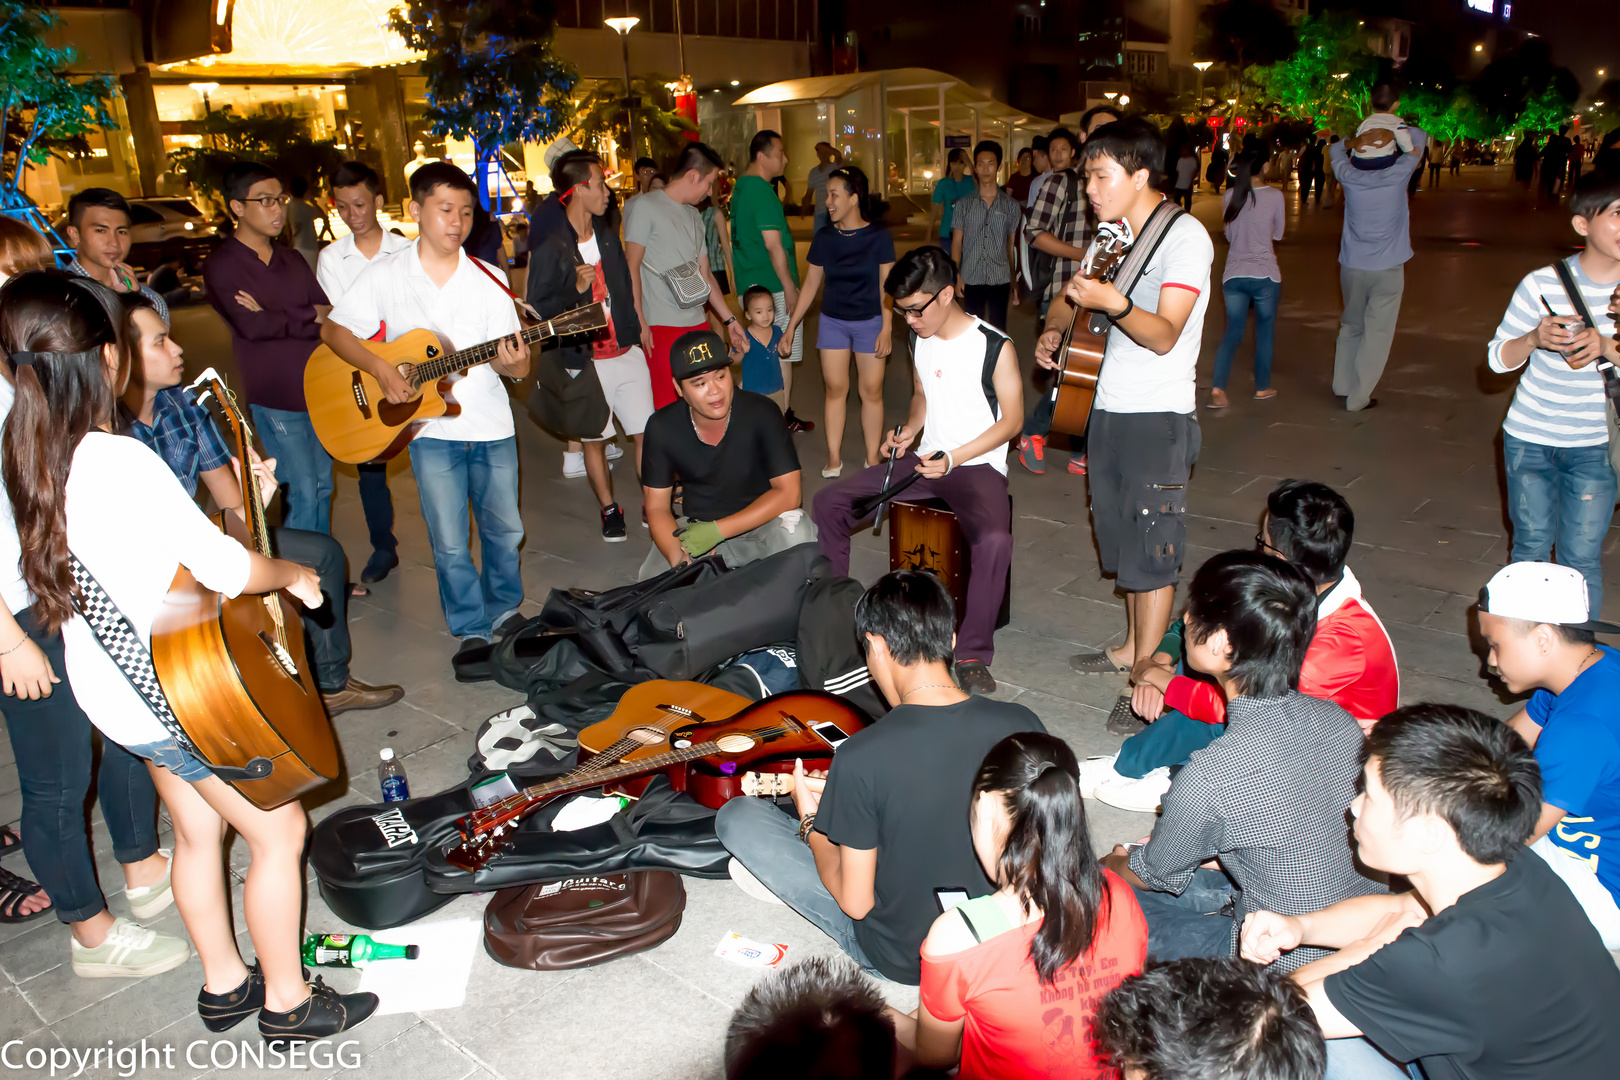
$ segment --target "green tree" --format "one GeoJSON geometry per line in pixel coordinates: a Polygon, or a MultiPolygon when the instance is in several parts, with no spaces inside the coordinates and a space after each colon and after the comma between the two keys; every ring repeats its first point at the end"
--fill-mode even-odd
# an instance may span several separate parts
{"type": "Polygon", "coordinates": [[[267,165],[284,178],[300,176],[312,181],[335,172],[344,159],[332,140],[311,140],[302,119],[287,115],[238,116],[227,108],[211,111],[201,124],[206,145],[170,152],[171,166],[186,176],[188,183],[206,193],[220,194],[225,170],[238,161],[255,161],[267,165]]]}
{"type": "Polygon", "coordinates": [[[674,110],[674,95],[667,87],[668,77],[655,74],[632,79],[633,94],[639,99],[635,111],[638,146],[629,146],[628,121],[623,80],[598,81],[579,101],[571,138],[581,146],[595,145],[604,136],[611,137],[622,158],[634,159],[644,155],[661,162],[674,158],[686,141],[686,136],[698,130],[693,124],[674,110]]]}
{"type": "Polygon", "coordinates": [[[1245,87],[1245,75],[1248,67],[1274,64],[1286,59],[1297,50],[1299,42],[1292,24],[1269,0],[1221,0],[1204,9],[1201,18],[1202,36],[1206,54],[1233,71],[1236,81],[1236,97],[1241,101],[1245,87]]]}
{"type": "Polygon", "coordinates": [[[1377,79],[1381,60],[1368,50],[1365,31],[1350,14],[1330,13],[1303,19],[1298,29],[1299,48],[1278,62],[1250,68],[1251,77],[1258,94],[1274,99],[1283,113],[1349,134],[1365,112],[1368,91],[1377,79]]]}
{"type": "Polygon", "coordinates": [[[26,0],[0,0],[0,212],[18,212],[42,226],[31,200],[19,190],[27,163],[41,164],[51,152],[86,151],[85,137],[94,130],[117,128],[109,107],[113,86],[110,77],[75,78],[67,75],[75,54],[71,48],[53,48],[44,41],[45,35],[58,21],[57,16],[26,0]]]}
{"type": "Polygon", "coordinates": [[[574,66],[553,52],[556,0],[409,0],[389,13],[390,26],[410,47],[425,54],[420,71],[426,77],[430,131],[434,136],[467,139],[475,144],[480,197],[488,206],[490,173],[496,166],[501,147],[510,142],[548,142],[569,128],[572,117],[571,93],[579,78],[574,66]]]}

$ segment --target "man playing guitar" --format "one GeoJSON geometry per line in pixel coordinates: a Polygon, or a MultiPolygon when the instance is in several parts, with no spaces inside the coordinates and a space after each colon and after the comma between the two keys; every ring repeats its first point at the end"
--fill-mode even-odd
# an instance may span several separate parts
{"type": "MultiPolygon", "coordinates": [[[[1127,632],[1123,645],[1073,657],[1070,664],[1082,675],[1132,671],[1137,662],[1146,663],[1170,621],[1175,585],[1184,555],[1186,486],[1202,440],[1195,412],[1195,376],[1214,250],[1206,229],[1188,214],[1174,221],[1127,296],[1113,285],[1076,275],[1052,304],[1036,349],[1037,362],[1052,369],[1061,365],[1055,354],[1075,307],[1103,312],[1115,327],[1109,335],[1088,432],[1093,525],[1104,574],[1114,574],[1126,600],[1127,632]]],[[[1158,130],[1145,120],[1129,119],[1101,126],[1083,145],[1086,191],[1101,221],[1125,220],[1138,237],[1163,197],[1154,185],[1166,150],[1158,130]]]]}

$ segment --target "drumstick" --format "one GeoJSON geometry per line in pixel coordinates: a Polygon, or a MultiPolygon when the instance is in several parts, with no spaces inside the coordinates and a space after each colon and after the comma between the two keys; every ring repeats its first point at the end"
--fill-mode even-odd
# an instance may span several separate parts
{"type": "MultiPolygon", "coordinates": [[[[882,487],[885,491],[888,488],[899,449],[898,441],[891,448],[882,487]]],[[[884,515],[887,505],[887,500],[882,500],[879,504],[874,521],[873,535],[880,535],[884,515]]],[[[904,422],[896,426],[892,434],[892,438],[898,439],[904,429],[904,422]]]]}

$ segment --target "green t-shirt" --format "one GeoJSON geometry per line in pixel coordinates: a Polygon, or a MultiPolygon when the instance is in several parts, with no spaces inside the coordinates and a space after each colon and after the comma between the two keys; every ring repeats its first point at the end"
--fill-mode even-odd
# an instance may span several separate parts
{"type": "Polygon", "coordinates": [[[972,176],[966,175],[959,179],[953,180],[948,173],[935,182],[932,194],[932,202],[943,206],[939,227],[939,235],[947,241],[951,239],[955,203],[960,198],[976,191],[976,182],[972,176]]]}
{"type": "Polygon", "coordinates": [[[756,175],[743,175],[735,184],[730,203],[733,243],[732,257],[736,280],[733,285],[737,295],[753,285],[761,285],[775,293],[785,290],[773,266],[763,238],[765,231],[779,232],[789,271],[795,285],[799,283],[794,242],[780,201],[770,183],[756,175]]]}

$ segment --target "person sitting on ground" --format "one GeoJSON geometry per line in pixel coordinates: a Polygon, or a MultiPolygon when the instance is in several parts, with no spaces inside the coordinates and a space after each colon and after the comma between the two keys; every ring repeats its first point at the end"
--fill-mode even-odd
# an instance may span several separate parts
{"type": "Polygon", "coordinates": [[[1366,170],[1378,170],[1390,168],[1399,160],[1401,154],[1413,152],[1414,146],[1407,126],[1398,114],[1400,103],[1399,93],[1394,85],[1386,82],[1373,87],[1370,103],[1373,111],[1359,124],[1355,137],[1348,141],[1350,161],[1355,168],[1366,170]]]}
{"type": "MultiPolygon", "coordinates": [[[[1343,496],[1323,483],[1289,479],[1272,489],[1256,540],[1257,549],[1288,561],[1312,578],[1317,596],[1317,622],[1300,671],[1299,693],[1336,702],[1358,719],[1364,731],[1399,704],[1400,678],[1392,641],[1361,591],[1359,582],[1346,564],[1354,533],[1354,513],[1343,496]]],[[[1125,741],[1117,755],[1088,759],[1082,766],[1081,794],[1124,809],[1153,813],[1170,784],[1170,771],[1224,732],[1226,701],[1217,684],[1187,673],[1183,657],[1183,621],[1179,620],[1164,637],[1131,696],[1119,700],[1150,725],[1125,741]]]]}
{"type": "MultiPolygon", "coordinates": [[[[1192,578],[1186,615],[1188,664],[1220,681],[1228,703],[1226,733],[1192,756],[1163,797],[1163,813],[1146,844],[1132,848],[1118,845],[1103,863],[1135,886],[1150,928],[1149,953],[1160,959],[1231,954],[1237,926],[1221,909],[1232,903],[1238,922],[1249,910],[1307,911],[1386,888],[1358,873],[1344,833],[1344,809],[1353,796],[1363,734],[1354,717],[1340,706],[1298,692],[1301,664],[1316,625],[1316,597],[1306,572],[1272,555],[1230,550],[1210,558],[1192,578]],[[1214,858],[1220,869],[1202,866],[1214,858]]],[[[1276,961],[1285,972],[1316,958],[1319,952],[1301,948],[1276,961]]]]}
{"type": "Polygon", "coordinates": [[[1104,998],[1096,1013],[1096,1041],[1130,1080],[1323,1080],[1326,1057],[1324,1042],[1300,985],[1279,972],[1234,958],[1190,958],[1164,963],[1150,963],[1141,974],[1127,978],[1104,998]]]}
{"type": "Polygon", "coordinates": [[[1294,971],[1328,1041],[1329,1077],[1407,1080],[1409,1070],[1391,1062],[1417,1062],[1425,1077],[1582,1080],[1613,1077],[1620,1054],[1620,972],[1571,894],[1545,862],[1525,852],[1543,804],[1537,764],[1521,737],[1500,722],[1459,705],[1421,704],[1397,709],[1375,725],[1362,752],[1364,786],[1349,807],[1358,854],[1364,865],[1409,879],[1414,890],[1397,895],[1363,896],[1292,917],[1258,909],[1243,926],[1242,954],[1261,964],[1308,945],[1339,951],[1294,971]]]}
{"type": "Polygon", "coordinates": [[[870,676],[893,709],[881,721],[842,742],[825,779],[794,770],[793,799],[798,820],[760,799],[733,799],[716,816],[715,831],[732,856],[731,875],[751,892],[762,887],[815,924],[869,972],[913,986],[921,980],[920,948],[938,913],[936,890],[957,890],[974,899],[996,891],[975,855],[968,824],[974,774],[988,751],[1009,734],[1046,731],[1037,716],[1022,705],[966,695],[949,677],[955,620],[953,603],[935,574],[902,570],[882,576],[858,601],[854,617],[856,638],[864,644],[870,676]]]}
{"type": "MultiPolygon", "coordinates": [[[[1007,445],[1022,421],[1022,380],[1015,349],[1006,334],[962,310],[956,299],[957,269],[942,249],[931,246],[915,248],[897,261],[883,286],[913,334],[913,392],[909,416],[898,432],[889,432],[878,451],[884,460],[899,454],[892,465],[894,479],[912,472],[920,478],[905,491],[907,500],[940,498],[949,505],[971,551],[972,568],[956,655],[956,677],[969,692],[991,693],[997,688],[989,669],[993,659],[995,622],[1005,593],[1012,548],[1010,504],[1007,485],[1007,445]]],[[[848,574],[851,532],[874,512],[889,466],[880,463],[819,491],[812,506],[823,552],[831,561],[834,575],[848,574]]]]}
{"type": "Polygon", "coordinates": [[[1091,1006],[1104,991],[1140,970],[1147,951],[1148,928],[1130,888],[1114,873],[1101,869],[1093,855],[1085,812],[1078,790],[1078,764],[1069,745],[1054,736],[1030,733],[1008,736],[991,749],[973,779],[970,829],[978,861],[999,889],[988,896],[965,901],[937,917],[923,945],[920,1006],[913,1017],[896,1018],[897,1035],[925,1066],[958,1067],[961,1080],[1089,1080],[1111,1074],[1093,1045],[1091,1006]]]}
{"type": "Polygon", "coordinates": [[[731,569],[816,539],[815,528],[801,508],[801,470],[791,435],[780,410],[767,397],[734,387],[725,342],[711,330],[699,329],[686,333],[673,344],[668,357],[680,399],[657,410],[646,424],[642,463],[643,503],[654,546],[639,569],[641,581],[715,550],[731,569]],[[671,508],[674,487],[683,486],[681,518],[677,519],[671,508]]]}
{"type": "Polygon", "coordinates": [[[1613,853],[1620,844],[1620,714],[1620,651],[1596,644],[1595,632],[1620,633],[1620,626],[1591,620],[1586,605],[1587,585],[1576,570],[1548,563],[1513,563],[1498,572],[1482,592],[1479,610],[1480,631],[1490,648],[1489,661],[1511,694],[1534,690],[1532,697],[1508,722],[1533,749],[1540,769],[1542,810],[1532,835],[1532,850],[1544,858],[1566,882],[1610,949],[1620,949],[1620,867],[1613,853]]]}

